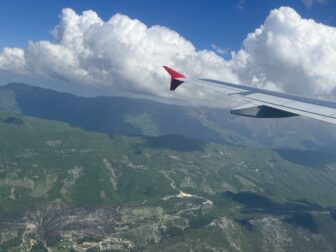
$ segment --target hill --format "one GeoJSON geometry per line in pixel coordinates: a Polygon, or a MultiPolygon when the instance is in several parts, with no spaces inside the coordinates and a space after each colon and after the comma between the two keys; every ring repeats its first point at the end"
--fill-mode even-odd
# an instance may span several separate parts
{"type": "Polygon", "coordinates": [[[229,110],[200,107],[180,106],[139,99],[134,99],[119,97],[82,97],[23,84],[13,83],[0,88],[0,111],[13,112],[45,119],[62,121],[85,130],[116,135],[123,135],[132,136],[139,135],[156,136],[173,134],[201,140],[227,144],[249,146],[258,144],[273,148],[288,149],[310,150],[335,154],[333,150],[336,146],[336,134],[335,127],[326,123],[301,118],[279,119],[261,119],[247,118],[231,115],[229,110]]]}

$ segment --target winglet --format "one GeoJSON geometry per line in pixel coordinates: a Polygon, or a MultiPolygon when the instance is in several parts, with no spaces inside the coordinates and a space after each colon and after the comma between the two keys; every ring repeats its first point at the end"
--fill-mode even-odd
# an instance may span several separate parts
{"type": "Polygon", "coordinates": [[[182,74],[172,69],[167,66],[163,66],[164,69],[169,73],[171,77],[171,81],[170,90],[173,91],[180,85],[184,82],[183,81],[179,79],[187,78],[182,74]]]}

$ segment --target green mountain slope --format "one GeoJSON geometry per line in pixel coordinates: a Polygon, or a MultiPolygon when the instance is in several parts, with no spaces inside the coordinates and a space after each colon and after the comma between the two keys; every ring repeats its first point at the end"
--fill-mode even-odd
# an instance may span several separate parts
{"type": "Polygon", "coordinates": [[[336,205],[336,164],[332,159],[320,166],[304,166],[287,161],[276,151],[260,147],[244,147],[203,142],[176,135],[130,137],[87,132],[60,122],[43,120],[12,113],[1,113],[0,121],[0,251],[9,251],[106,251],[191,251],[273,251],[280,250],[333,251],[336,247],[336,214],[333,210],[336,205]]]}
{"type": "Polygon", "coordinates": [[[134,99],[118,97],[81,97],[23,84],[12,84],[0,88],[0,111],[19,112],[29,116],[66,122],[72,125],[86,130],[110,134],[114,134],[131,136],[138,135],[156,136],[161,135],[174,134],[197,139],[219,143],[251,146],[257,144],[275,148],[287,148],[305,150],[317,150],[334,154],[336,143],[336,132],[333,125],[312,120],[299,118],[281,119],[263,119],[245,118],[233,115],[227,110],[209,108],[171,105],[140,99],[134,99]]]}

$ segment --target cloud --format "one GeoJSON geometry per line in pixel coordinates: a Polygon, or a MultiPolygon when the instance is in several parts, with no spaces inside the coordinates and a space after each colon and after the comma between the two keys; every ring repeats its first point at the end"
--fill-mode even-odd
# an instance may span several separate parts
{"type": "Polygon", "coordinates": [[[19,48],[4,48],[1,54],[0,61],[0,69],[3,71],[14,72],[24,72],[25,66],[24,54],[24,50],[23,50],[19,48]]]}
{"type": "Polygon", "coordinates": [[[327,2],[327,0],[301,0],[307,8],[311,8],[314,3],[322,4],[326,4],[327,2]]]}
{"type": "Polygon", "coordinates": [[[286,7],[271,11],[264,24],[253,32],[248,35],[243,44],[243,48],[240,51],[233,54],[233,59],[235,71],[243,82],[247,82],[261,86],[272,86],[290,93],[294,93],[313,96],[332,98],[336,84],[336,28],[317,23],[312,20],[302,19],[293,9],[286,7]]]}
{"type": "Polygon", "coordinates": [[[212,44],[211,47],[217,54],[225,56],[223,55],[225,55],[229,53],[228,49],[224,48],[221,47],[215,44],[212,44]]]}
{"type": "Polygon", "coordinates": [[[60,17],[60,21],[53,31],[54,41],[30,41],[25,49],[15,48],[4,48],[0,55],[0,65],[1,81],[28,81],[38,85],[80,94],[93,95],[99,94],[110,95],[143,96],[155,99],[165,99],[175,103],[184,100],[200,104],[209,104],[214,105],[227,103],[221,95],[204,90],[182,86],[174,93],[168,91],[168,77],[161,65],[168,65],[194,77],[212,78],[236,83],[241,82],[283,91],[315,96],[328,97],[333,94],[336,84],[336,29],[300,17],[293,9],[284,7],[272,11],[266,19],[263,25],[247,36],[240,51],[232,52],[232,60],[226,60],[214,51],[196,49],[193,44],[171,29],[157,25],[148,27],[140,21],[117,13],[105,22],[93,11],[86,11],[79,15],[70,9],[64,9],[60,17]]]}
{"type": "Polygon", "coordinates": [[[27,76],[39,85],[70,91],[81,94],[85,91],[92,94],[123,95],[145,95],[155,97],[159,96],[168,98],[173,97],[182,99],[184,97],[202,97],[203,93],[198,90],[188,90],[183,88],[173,96],[168,90],[168,85],[167,73],[163,71],[162,65],[169,65],[196,77],[204,77],[219,78],[225,76],[229,81],[238,82],[238,77],[231,71],[230,63],[210,50],[197,51],[192,44],[177,33],[165,27],[159,26],[148,27],[139,21],[120,14],[113,15],[108,21],[102,21],[94,11],[86,11],[79,15],[70,9],[64,9],[60,18],[60,22],[53,31],[55,41],[44,41],[30,42],[25,50],[5,48],[0,55],[0,69],[12,75],[12,81],[27,76]]]}
{"type": "Polygon", "coordinates": [[[240,10],[244,10],[245,6],[245,0],[239,0],[238,9],[240,10]]]}

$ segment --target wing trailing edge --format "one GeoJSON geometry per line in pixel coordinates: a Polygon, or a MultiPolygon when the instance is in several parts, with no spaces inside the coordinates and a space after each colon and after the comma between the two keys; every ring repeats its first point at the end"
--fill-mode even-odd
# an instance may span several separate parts
{"type": "Polygon", "coordinates": [[[297,114],[292,113],[282,110],[263,105],[256,105],[252,103],[250,103],[238,107],[231,110],[231,114],[249,117],[264,118],[281,118],[288,117],[297,116],[297,114]]]}

